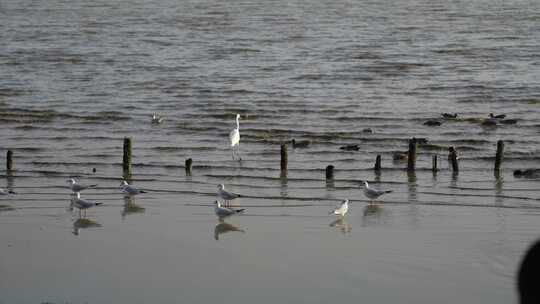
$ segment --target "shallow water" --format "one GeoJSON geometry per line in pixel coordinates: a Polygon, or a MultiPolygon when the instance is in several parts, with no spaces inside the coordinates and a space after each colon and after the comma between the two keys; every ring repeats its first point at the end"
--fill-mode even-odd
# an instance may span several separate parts
{"type": "Polygon", "coordinates": [[[539,166],[540,153],[540,44],[540,2],[528,0],[518,1],[273,1],[266,3],[243,1],[19,1],[0,2],[2,41],[0,48],[0,152],[15,151],[15,172],[0,171],[5,181],[0,187],[13,189],[19,194],[0,198],[0,203],[15,209],[0,211],[0,273],[0,303],[210,302],[243,303],[261,302],[326,303],[331,300],[366,300],[372,303],[441,303],[450,297],[461,303],[515,303],[514,273],[525,248],[538,236],[540,207],[539,179],[514,178],[512,170],[539,166]],[[69,176],[100,185],[82,196],[104,202],[105,206],[88,211],[88,221],[77,221],[78,213],[67,210],[70,198],[65,181],[69,176]],[[121,176],[122,140],[132,136],[134,148],[133,182],[151,192],[126,203],[117,187],[121,176]],[[247,209],[247,214],[218,223],[211,206],[219,182],[245,195],[238,203],[247,209]],[[405,162],[392,161],[392,153],[406,150],[412,136],[429,138],[429,145],[420,146],[416,175],[404,173],[405,162]],[[312,141],[307,149],[289,149],[288,179],[279,177],[279,144],[293,138],[312,141]],[[371,180],[376,187],[393,190],[377,207],[369,206],[359,187],[361,179],[371,180]],[[240,122],[242,163],[232,161],[227,139],[237,112],[243,116],[240,122]],[[346,223],[337,223],[327,212],[344,197],[353,200],[346,223]],[[491,112],[519,120],[516,124],[485,128],[478,123],[491,112]],[[502,176],[493,176],[493,160],[497,140],[506,141],[502,176]],[[447,146],[456,146],[460,157],[460,175],[451,175],[446,160],[447,146]],[[441,112],[459,113],[458,120],[447,120],[439,127],[425,127],[422,122],[438,118],[441,112]],[[335,165],[335,180],[326,182],[323,169],[329,164],[335,165]],[[376,155],[382,155],[383,172],[377,176],[372,169],[376,155]],[[166,115],[163,125],[150,124],[152,111],[166,115]],[[184,176],[184,159],[193,158],[193,176],[184,176]],[[432,155],[439,154],[439,174],[430,172],[432,155]],[[345,144],[359,144],[360,151],[339,150],[345,144]]]}

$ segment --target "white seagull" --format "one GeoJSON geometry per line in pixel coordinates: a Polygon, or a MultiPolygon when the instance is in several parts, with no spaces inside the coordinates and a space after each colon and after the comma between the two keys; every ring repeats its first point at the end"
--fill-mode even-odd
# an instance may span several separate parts
{"type": "Polygon", "coordinates": [[[246,210],[244,209],[234,209],[230,208],[222,207],[220,202],[217,199],[214,204],[215,204],[214,210],[216,215],[219,217],[225,217],[240,213],[244,212],[246,210]]]}
{"type": "Polygon", "coordinates": [[[225,186],[223,184],[219,184],[221,185],[218,185],[218,196],[228,203],[230,201],[239,197],[242,197],[242,195],[232,192],[225,190],[225,186]]]}
{"type": "Polygon", "coordinates": [[[152,124],[161,124],[163,122],[164,118],[162,116],[158,115],[155,113],[153,113],[152,118],[152,124]]]}
{"type": "Polygon", "coordinates": [[[230,143],[232,151],[232,157],[234,161],[235,159],[235,155],[239,156],[238,157],[238,160],[241,160],[240,153],[240,146],[239,148],[240,143],[240,139],[239,124],[240,114],[236,114],[236,128],[232,130],[229,134],[230,143]],[[236,150],[236,155],[235,153],[236,150]]]}
{"type": "Polygon", "coordinates": [[[72,179],[68,179],[67,182],[70,186],[70,188],[74,193],[78,193],[83,190],[90,188],[93,188],[97,186],[96,184],[90,185],[82,185],[78,183],[77,182],[75,179],[71,178],[72,179]]]}
{"type": "Polygon", "coordinates": [[[343,216],[347,213],[348,209],[348,205],[349,201],[348,199],[343,200],[339,206],[338,206],[332,211],[329,213],[332,214],[342,216],[343,216]]]}
{"type": "Polygon", "coordinates": [[[137,188],[132,185],[129,185],[125,180],[123,181],[122,181],[120,185],[122,190],[125,194],[132,195],[136,195],[142,193],[146,193],[146,191],[137,189],[137,188]]]}
{"type": "Polygon", "coordinates": [[[372,200],[373,200],[386,193],[390,193],[393,191],[391,190],[380,190],[374,189],[369,187],[369,185],[367,181],[364,181],[365,186],[364,189],[364,195],[368,198],[372,200]]]}
{"type": "Polygon", "coordinates": [[[87,200],[81,199],[81,195],[78,191],[76,194],[76,198],[73,198],[72,201],[72,205],[79,209],[79,215],[81,215],[81,210],[85,210],[85,216],[86,214],[86,209],[100,205],[102,205],[102,203],[96,202],[92,202],[87,200]]]}
{"type": "Polygon", "coordinates": [[[16,193],[11,190],[7,190],[0,188],[0,195],[7,195],[14,194],[16,193]]]}

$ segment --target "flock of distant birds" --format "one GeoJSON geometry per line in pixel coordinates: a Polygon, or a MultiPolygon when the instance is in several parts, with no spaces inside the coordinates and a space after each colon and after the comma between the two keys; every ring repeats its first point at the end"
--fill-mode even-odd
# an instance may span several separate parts
{"type": "MultiPolygon", "coordinates": [[[[489,117],[487,118],[480,119],[480,124],[483,126],[496,126],[500,124],[516,124],[518,120],[514,119],[506,119],[506,114],[493,115],[495,114],[489,112],[489,117]]],[[[458,119],[458,113],[441,113],[442,120],[454,120],[458,119]]],[[[441,126],[443,122],[439,119],[431,119],[423,123],[423,125],[430,126],[441,126]]]]}
{"type": "MultiPolygon", "coordinates": [[[[214,205],[214,210],[216,215],[221,219],[236,214],[243,213],[246,209],[234,209],[230,207],[230,202],[242,196],[243,195],[226,190],[224,184],[218,185],[217,196],[224,201],[215,200],[214,205]]],[[[82,185],[72,178],[67,180],[70,188],[74,195],[71,201],[71,207],[79,208],[79,216],[86,215],[86,209],[101,205],[103,203],[91,201],[81,198],[80,192],[89,188],[94,188],[98,185],[82,185]]],[[[236,128],[230,131],[229,136],[230,145],[232,153],[232,159],[241,161],[240,150],[240,114],[236,114],[236,128]]],[[[506,119],[506,114],[496,115],[490,113],[488,118],[482,120],[481,124],[487,126],[495,126],[498,124],[514,124],[518,121],[514,119],[506,119]]],[[[384,194],[392,192],[392,190],[381,190],[370,187],[367,181],[364,181],[364,186],[363,193],[369,199],[371,204],[377,199],[384,194]]],[[[122,192],[126,195],[131,196],[147,192],[137,188],[123,180],[120,185],[122,192]]],[[[335,215],[342,217],[348,212],[349,206],[349,200],[345,199],[329,213],[335,215]]],[[[540,175],[540,169],[529,169],[523,171],[517,169],[513,175],[520,176],[540,175]]],[[[307,140],[298,141],[292,138],[292,148],[306,148],[312,143],[307,140]]],[[[153,112],[151,123],[154,124],[160,124],[164,121],[164,117],[153,112]]],[[[442,119],[447,120],[457,119],[459,114],[441,113],[442,119]]],[[[423,124],[429,126],[440,126],[442,123],[438,120],[428,120],[423,124]]],[[[348,145],[340,147],[340,149],[350,151],[359,149],[359,145],[348,145]]],[[[15,191],[0,189],[0,195],[8,195],[15,194],[15,191]]],[[[407,157],[405,153],[394,153],[394,160],[398,159],[402,159],[407,157]]],[[[417,139],[419,144],[427,143],[427,139],[422,138],[417,139]]],[[[361,131],[367,133],[373,133],[372,128],[367,128],[361,131]]]]}

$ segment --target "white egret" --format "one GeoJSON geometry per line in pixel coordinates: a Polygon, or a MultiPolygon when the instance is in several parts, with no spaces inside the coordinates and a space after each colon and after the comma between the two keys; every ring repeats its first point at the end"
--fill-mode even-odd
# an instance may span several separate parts
{"type": "Polygon", "coordinates": [[[239,124],[240,114],[236,114],[236,128],[234,129],[229,133],[229,137],[232,151],[232,157],[234,161],[235,159],[235,149],[236,151],[236,155],[238,156],[238,160],[241,160],[240,153],[240,137],[239,124]]]}

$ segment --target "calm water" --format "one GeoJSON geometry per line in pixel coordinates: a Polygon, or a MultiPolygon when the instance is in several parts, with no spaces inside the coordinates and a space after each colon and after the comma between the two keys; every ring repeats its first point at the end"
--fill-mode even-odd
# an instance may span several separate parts
{"type": "Polygon", "coordinates": [[[515,303],[514,273],[526,247],[540,235],[540,179],[513,178],[512,170],[539,166],[540,151],[540,1],[510,1],[244,1],[52,1],[4,0],[0,1],[0,153],[14,150],[16,171],[9,176],[2,166],[0,187],[13,189],[19,194],[0,198],[0,204],[15,209],[0,211],[0,303],[141,303],[156,302],[211,303],[295,303],[363,300],[370,303],[446,303],[515,303]],[[100,185],[82,196],[104,202],[105,206],[89,211],[87,222],[68,210],[70,197],[65,181],[69,176],[100,185]],[[150,192],[127,201],[117,188],[121,176],[122,140],[127,136],[134,138],[134,183],[150,192]],[[247,196],[238,201],[248,213],[219,223],[210,207],[219,183],[247,196]],[[428,137],[430,145],[419,147],[417,175],[407,175],[402,169],[406,163],[392,160],[392,153],[406,150],[408,137],[428,137]],[[279,178],[279,144],[293,138],[312,141],[308,149],[289,149],[289,179],[279,178]],[[373,181],[377,187],[394,190],[376,207],[368,205],[359,186],[361,178],[373,181]],[[240,123],[242,163],[232,161],[227,141],[237,112],[243,116],[240,123]],[[345,222],[337,222],[326,213],[344,197],[353,200],[345,222]],[[491,112],[519,120],[516,124],[485,128],[478,123],[491,112]],[[492,168],[497,139],[506,141],[502,176],[495,179],[492,168]],[[460,173],[456,176],[447,170],[446,153],[448,146],[456,146],[460,154],[460,173]],[[441,127],[424,127],[425,120],[438,119],[441,112],[459,113],[458,120],[444,121],[441,127]],[[326,183],[323,170],[329,163],[336,167],[335,180],[326,183]],[[378,176],[371,169],[377,154],[382,155],[384,171],[378,176]],[[439,154],[439,175],[428,172],[433,154],[439,154]],[[183,165],[186,158],[194,158],[193,175],[186,178],[183,165]],[[149,123],[152,111],[166,116],[161,126],[149,123]],[[358,143],[361,151],[342,151],[339,146],[358,143]]]}

